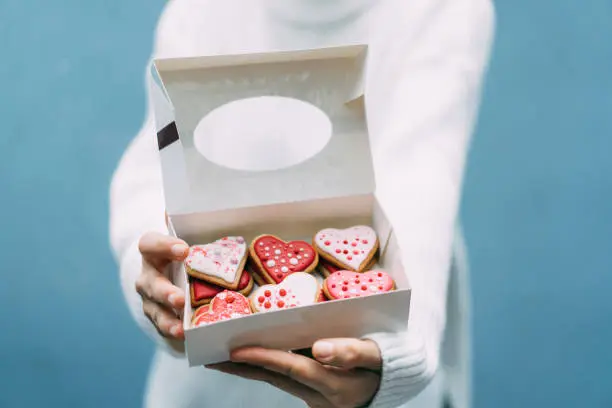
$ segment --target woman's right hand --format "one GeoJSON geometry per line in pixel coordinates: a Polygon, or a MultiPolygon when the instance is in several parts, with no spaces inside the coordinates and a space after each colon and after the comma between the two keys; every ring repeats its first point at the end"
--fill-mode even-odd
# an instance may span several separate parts
{"type": "Polygon", "coordinates": [[[139,248],[142,258],[142,271],[136,282],[135,287],[142,299],[143,312],[162,336],[171,339],[185,339],[181,321],[178,316],[185,303],[185,297],[181,289],[172,284],[164,272],[169,263],[173,261],[183,261],[189,253],[189,247],[184,241],[170,236],[151,232],[142,236],[139,242],[139,248]]]}

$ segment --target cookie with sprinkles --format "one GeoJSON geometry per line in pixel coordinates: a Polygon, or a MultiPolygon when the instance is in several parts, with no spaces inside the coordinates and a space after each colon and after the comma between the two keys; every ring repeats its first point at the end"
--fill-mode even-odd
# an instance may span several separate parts
{"type": "Polygon", "coordinates": [[[257,273],[268,283],[273,284],[280,283],[287,277],[294,273],[301,272],[309,273],[315,270],[317,266],[319,258],[317,253],[313,247],[308,243],[304,241],[292,241],[286,242],[276,236],[270,235],[261,235],[253,240],[249,249],[252,261],[257,273]]]}
{"type": "Polygon", "coordinates": [[[221,321],[248,315],[252,314],[248,299],[239,293],[225,290],[214,297],[210,304],[199,307],[194,313],[192,319],[192,327],[197,327],[221,321]]]}
{"type": "Polygon", "coordinates": [[[280,284],[271,284],[265,285],[254,290],[250,298],[251,307],[254,312],[268,312],[317,303],[321,294],[320,286],[317,280],[313,275],[302,272],[298,272],[289,275],[280,284]]]}
{"type": "Polygon", "coordinates": [[[204,245],[197,245],[190,247],[189,253],[184,263],[186,268],[187,274],[194,278],[199,279],[218,286],[229,289],[234,290],[238,289],[248,255],[246,243],[243,237],[224,237],[212,243],[204,245]]]}
{"type": "Polygon", "coordinates": [[[323,291],[326,297],[331,300],[345,299],[368,296],[375,294],[388,292],[395,289],[395,284],[390,275],[381,270],[374,270],[361,273],[343,270],[335,272],[325,279],[323,286],[323,291]]]}
{"type": "Polygon", "coordinates": [[[346,229],[336,229],[332,228],[324,229],[316,233],[313,239],[313,245],[321,258],[340,269],[358,272],[362,272],[373,266],[375,262],[375,256],[379,247],[379,240],[374,230],[368,226],[356,226],[346,229]]]}

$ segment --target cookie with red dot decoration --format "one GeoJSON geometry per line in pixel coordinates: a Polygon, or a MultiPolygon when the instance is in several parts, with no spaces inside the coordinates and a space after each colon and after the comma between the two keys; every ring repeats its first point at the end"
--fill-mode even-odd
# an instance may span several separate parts
{"type": "Polygon", "coordinates": [[[184,263],[186,268],[187,274],[194,278],[199,279],[224,288],[234,290],[238,289],[246,261],[248,256],[246,243],[243,237],[224,237],[212,243],[201,245],[195,245],[190,248],[189,253],[184,263]]]}
{"type": "Polygon", "coordinates": [[[379,240],[374,230],[368,226],[355,226],[345,229],[336,229],[332,228],[324,229],[316,233],[313,239],[313,245],[320,256],[324,260],[329,264],[343,270],[348,270],[358,272],[364,271],[372,267],[375,262],[375,256],[379,247],[379,240]]]}
{"type": "Polygon", "coordinates": [[[252,314],[248,299],[239,293],[226,290],[216,295],[210,303],[210,304],[199,307],[194,313],[192,319],[192,327],[197,327],[225,320],[252,314]]]}
{"type": "MultiPolygon", "coordinates": [[[[225,290],[224,288],[195,278],[191,278],[190,283],[191,305],[195,308],[207,304],[219,293],[225,290]]],[[[246,269],[242,274],[237,291],[244,296],[248,296],[251,292],[254,286],[254,281],[250,273],[246,269]]]]}
{"type": "Polygon", "coordinates": [[[255,272],[261,276],[266,283],[273,284],[279,283],[292,274],[300,272],[310,273],[316,269],[319,260],[319,257],[313,246],[304,241],[292,241],[286,242],[275,236],[271,235],[261,235],[253,240],[249,249],[255,272]]]}
{"type": "Polygon", "coordinates": [[[254,290],[250,297],[251,307],[254,312],[267,312],[314,304],[319,300],[320,292],[320,286],[316,278],[310,274],[301,272],[297,272],[290,275],[284,279],[281,283],[265,285],[254,290]]]}
{"type": "Polygon", "coordinates": [[[323,291],[326,297],[331,300],[345,299],[368,296],[375,294],[388,292],[395,289],[395,284],[390,275],[381,270],[374,270],[361,273],[343,270],[335,272],[325,279],[323,286],[323,291]]]}

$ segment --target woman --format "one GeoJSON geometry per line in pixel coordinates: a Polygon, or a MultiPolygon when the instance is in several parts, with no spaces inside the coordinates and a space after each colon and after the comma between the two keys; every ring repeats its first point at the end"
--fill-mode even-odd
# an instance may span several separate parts
{"type": "Polygon", "coordinates": [[[363,339],[322,339],[312,346],[313,359],[295,353],[251,348],[233,351],[232,363],[189,369],[181,351],[183,331],[174,311],[184,306],[184,296],[163,274],[168,261],[184,259],[188,247],[183,241],[167,236],[160,173],[151,112],[120,163],[111,188],[111,239],[120,267],[124,292],[134,318],[159,344],[148,385],[145,407],[290,407],[307,405],[315,407],[440,407],[447,403],[456,408],[469,407],[469,379],[466,332],[465,277],[453,259],[454,227],[459,204],[464,162],[478,106],[481,83],[488,58],[493,29],[493,12],[490,0],[174,0],[168,4],[158,27],[154,53],[158,57],[169,57],[282,50],[362,43],[370,44],[365,92],[378,197],[394,226],[413,291],[413,298],[408,332],[398,335],[377,332],[363,339]]]}

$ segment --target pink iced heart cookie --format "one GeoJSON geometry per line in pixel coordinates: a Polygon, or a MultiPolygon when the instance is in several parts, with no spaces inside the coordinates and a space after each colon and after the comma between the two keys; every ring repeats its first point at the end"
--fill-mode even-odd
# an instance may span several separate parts
{"type": "Polygon", "coordinates": [[[234,290],[238,289],[247,257],[247,247],[245,241],[242,237],[224,237],[212,243],[204,245],[196,245],[191,247],[188,256],[185,261],[186,270],[189,275],[193,277],[225,288],[234,290]]]}
{"type": "Polygon", "coordinates": [[[305,272],[310,273],[315,269],[318,263],[318,254],[311,245],[303,241],[292,241],[286,242],[275,236],[271,235],[262,235],[254,239],[250,247],[250,253],[256,273],[268,283],[272,284],[281,282],[287,277],[296,272],[305,272]]]}
{"type": "Polygon", "coordinates": [[[251,314],[251,311],[248,299],[239,293],[230,291],[223,291],[215,296],[209,305],[202,306],[195,311],[192,320],[192,326],[196,327],[220,321],[251,314]]]}
{"type": "Polygon", "coordinates": [[[347,229],[336,229],[330,228],[319,231],[315,236],[313,240],[314,246],[321,257],[339,268],[358,272],[362,272],[372,265],[374,261],[374,257],[379,246],[379,242],[375,232],[371,227],[365,226],[355,226],[347,229]]]}
{"type": "Polygon", "coordinates": [[[331,300],[338,299],[345,299],[357,297],[361,297],[390,291],[394,289],[395,285],[393,280],[386,272],[379,270],[367,271],[369,272],[360,273],[349,271],[340,271],[332,273],[325,281],[323,286],[323,290],[327,298],[331,300]]]}
{"type": "Polygon", "coordinates": [[[255,312],[266,312],[313,304],[317,302],[320,292],[320,287],[316,278],[307,273],[299,272],[290,275],[278,284],[265,285],[254,291],[250,297],[252,308],[255,312]]]}

